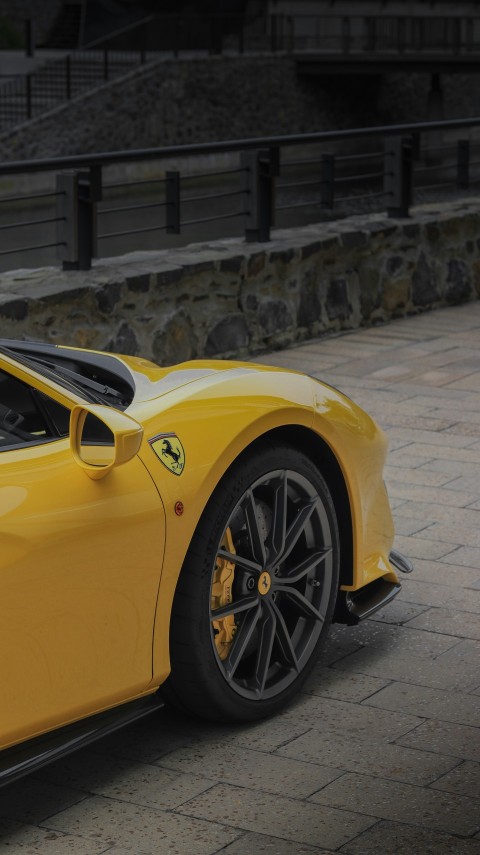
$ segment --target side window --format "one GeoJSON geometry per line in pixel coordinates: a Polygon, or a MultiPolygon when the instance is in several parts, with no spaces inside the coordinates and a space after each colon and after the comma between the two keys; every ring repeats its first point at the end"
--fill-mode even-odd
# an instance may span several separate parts
{"type": "Polygon", "coordinates": [[[68,435],[70,414],[69,410],[39,391],[0,369],[0,451],[28,444],[37,444],[42,442],[55,440],[68,435]]]}

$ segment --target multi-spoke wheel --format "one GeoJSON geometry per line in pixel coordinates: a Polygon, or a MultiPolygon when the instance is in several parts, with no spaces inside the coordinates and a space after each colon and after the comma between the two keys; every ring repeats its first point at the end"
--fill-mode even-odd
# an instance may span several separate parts
{"type": "Polygon", "coordinates": [[[221,483],[207,507],[182,570],[172,616],[171,644],[172,672],[166,691],[191,711],[216,719],[249,720],[273,713],[292,698],[311,669],[331,619],[338,585],[339,544],[335,512],[328,489],[320,473],[305,455],[287,446],[266,446],[240,462],[221,483]]]}

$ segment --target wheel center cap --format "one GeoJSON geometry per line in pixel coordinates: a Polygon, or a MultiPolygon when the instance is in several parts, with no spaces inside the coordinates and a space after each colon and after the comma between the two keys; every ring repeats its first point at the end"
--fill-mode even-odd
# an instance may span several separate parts
{"type": "Polygon", "coordinates": [[[263,595],[267,594],[270,589],[271,585],[271,578],[270,574],[266,571],[261,573],[258,582],[258,589],[260,594],[263,595]]]}

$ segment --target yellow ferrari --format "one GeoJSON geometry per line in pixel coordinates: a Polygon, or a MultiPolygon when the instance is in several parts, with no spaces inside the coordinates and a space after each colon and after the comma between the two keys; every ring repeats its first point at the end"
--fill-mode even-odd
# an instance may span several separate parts
{"type": "Polygon", "coordinates": [[[307,376],[261,365],[202,360],[164,368],[142,359],[36,343],[0,341],[0,686],[0,783],[4,783],[161,705],[165,698],[188,712],[220,721],[246,721],[273,714],[294,697],[313,667],[332,620],[353,624],[386,604],[400,589],[396,570],[410,571],[409,562],[392,550],[393,524],[382,476],[386,438],[368,415],[338,391],[307,376]]]}

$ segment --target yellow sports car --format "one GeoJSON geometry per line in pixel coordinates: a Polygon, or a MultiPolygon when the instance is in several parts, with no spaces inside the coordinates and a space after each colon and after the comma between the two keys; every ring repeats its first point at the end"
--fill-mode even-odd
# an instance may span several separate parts
{"type": "Polygon", "coordinates": [[[387,441],[372,419],[339,391],[299,373],[246,363],[198,360],[163,369],[146,360],[37,343],[0,341],[0,686],[0,783],[6,782],[159,706],[164,698],[193,713],[220,721],[248,721],[276,712],[296,694],[314,664],[332,619],[353,624],[387,603],[400,590],[396,570],[410,571],[409,562],[392,550],[393,526],[382,474],[387,441]]]}

